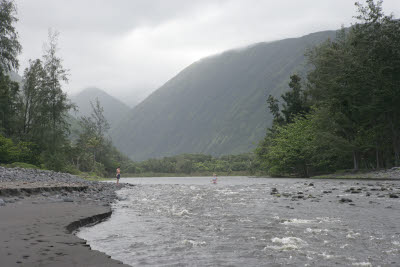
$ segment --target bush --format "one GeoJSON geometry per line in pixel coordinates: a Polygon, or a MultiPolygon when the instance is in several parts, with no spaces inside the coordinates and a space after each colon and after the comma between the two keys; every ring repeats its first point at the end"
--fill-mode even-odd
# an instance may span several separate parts
{"type": "Polygon", "coordinates": [[[31,169],[39,169],[39,167],[32,164],[21,162],[14,162],[12,163],[7,165],[7,167],[12,168],[16,168],[16,167],[20,168],[31,169]]]}
{"type": "Polygon", "coordinates": [[[63,172],[69,173],[73,175],[79,175],[80,173],[80,172],[74,165],[68,164],[70,165],[66,165],[63,170],[63,172]]]}
{"type": "Polygon", "coordinates": [[[40,156],[39,158],[40,153],[37,145],[31,142],[19,142],[16,146],[12,140],[1,135],[0,136],[0,163],[6,163],[19,162],[28,163],[34,165],[40,165],[40,156]]]}
{"type": "Polygon", "coordinates": [[[16,146],[16,147],[18,151],[18,161],[32,164],[33,165],[40,165],[40,152],[38,147],[35,143],[29,142],[19,142],[16,146]]]}
{"type": "Polygon", "coordinates": [[[18,161],[18,152],[13,143],[11,139],[7,138],[3,137],[5,136],[0,135],[0,163],[12,163],[10,162],[18,161]]]}

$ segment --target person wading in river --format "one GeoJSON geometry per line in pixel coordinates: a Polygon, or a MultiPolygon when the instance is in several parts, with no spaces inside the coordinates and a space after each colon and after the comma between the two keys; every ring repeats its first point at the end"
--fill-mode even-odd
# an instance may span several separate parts
{"type": "Polygon", "coordinates": [[[215,173],[213,173],[212,183],[216,184],[217,182],[217,177],[215,173]]]}
{"type": "Polygon", "coordinates": [[[120,168],[118,165],[118,169],[117,167],[116,172],[117,184],[119,184],[120,174],[120,168]]]}

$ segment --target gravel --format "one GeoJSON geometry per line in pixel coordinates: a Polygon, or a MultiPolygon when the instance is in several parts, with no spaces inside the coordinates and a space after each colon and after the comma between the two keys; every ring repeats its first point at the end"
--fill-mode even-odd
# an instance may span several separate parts
{"type": "Polygon", "coordinates": [[[46,170],[0,167],[0,206],[4,206],[7,203],[18,201],[26,197],[30,197],[35,199],[39,203],[43,201],[87,203],[96,203],[105,206],[110,205],[116,198],[116,191],[126,186],[133,186],[126,184],[119,184],[106,182],[88,181],[74,175],[46,170]],[[10,192],[12,188],[12,195],[10,192]]]}

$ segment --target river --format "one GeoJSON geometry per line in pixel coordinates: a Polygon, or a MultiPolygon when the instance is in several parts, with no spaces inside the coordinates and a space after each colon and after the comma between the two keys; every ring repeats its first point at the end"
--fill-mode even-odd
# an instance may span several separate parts
{"type": "Polygon", "coordinates": [[[108,220],[94,226],[82,228],[77,235],[87,240],[92,249],[104,252],[113,258],[133,266],[143,265],[154,266],[366,266],[400,266],[400,197],[400,181],[330,180],[258,178],[240,177],[220,177],[217,184],[212,184],[210,177],[181,177],[177,178],[124,178],[120,181],[136,185],[118,191],[119,201],[113,204],[113,214],[108,220]]]}

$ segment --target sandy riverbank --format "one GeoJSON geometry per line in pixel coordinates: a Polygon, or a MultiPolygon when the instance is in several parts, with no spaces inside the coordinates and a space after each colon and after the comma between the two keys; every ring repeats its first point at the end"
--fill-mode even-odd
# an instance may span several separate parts
{"type": "Polygon", "coordinates": [[[46,171],[0,168],[0,252],[1,266],[127,266],[118,261],[112,259],[106,254],[92,250],[86,241],[75,236],[72,232],[81,226],[90,223],[97,222],[109,217],[111,213],[110,203],[115,200],[115,191],[122,186],[118,187],[114,184],[91,182],[86,181],[71,175],[46,171]]]}

